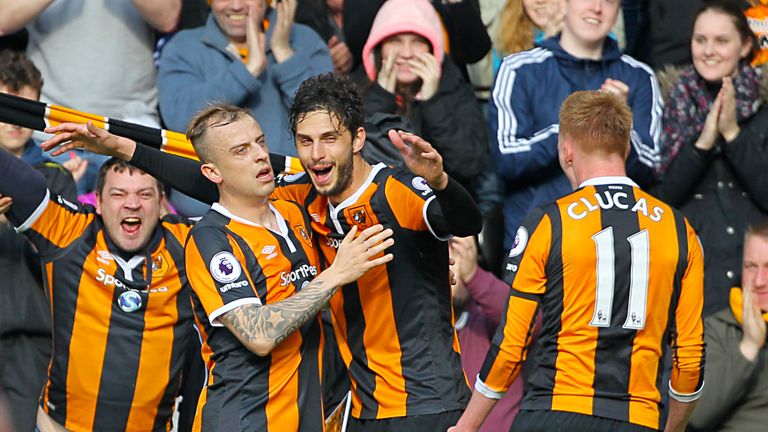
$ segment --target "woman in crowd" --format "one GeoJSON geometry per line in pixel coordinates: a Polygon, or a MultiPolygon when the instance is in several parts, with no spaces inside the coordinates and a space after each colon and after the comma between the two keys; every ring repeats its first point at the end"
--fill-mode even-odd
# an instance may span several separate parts
{"type": "Polygon", "coordinates": [[[399,156],[386,137],[387,130],[396,127],[412,131],[432,143],[442,156],[447,172],[466,186],[481,172],[488,167],[487,128],[479,107],[474,100],[471,88],[464,80],[459,70],[445,53],[443,28],[437,13],[428,0],[388,0],[379,10],[363,50],[363,71],[359,71],[353,76],[360,82],[363,92],[370,142],[374,145],[367,145],[364,153],[369,161],[395,163],[399,156]],[[371,133],[377,130],[382,134],[371,133]]]}
{"type": "Polygon", "coordinates": [[[659,76],[663,87],[669,87],[663,118],[661,180],[656,189],[656,194],[670,204],[681,209],[699,235],[705,254],[705,316],[728,306],[729,287],[738,285],[744,232],[747,225],[768,214],[768,131],[768,78],[764,72],[749,65],[756,48],[756,42],[741,9],[732,2],[717,0],[705,4],[696,14],[691,45],[693,64],[682,69],[670,69],[659,76]]]}

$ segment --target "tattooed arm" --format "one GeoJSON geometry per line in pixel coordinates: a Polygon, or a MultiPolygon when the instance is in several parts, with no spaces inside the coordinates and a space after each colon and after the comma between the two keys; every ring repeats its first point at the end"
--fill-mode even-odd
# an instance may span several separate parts
{"type": "Polygon", "coordinates": [[[228,329],[251,351],[260,356],[266,356],[288,336],[317,314],[320,308],[329,300],[339,287],[357,280],[370,268],[389,262],[392,258],[391,254],[376,257],[393,244],[391,229],[384,230],[380,224],[365,230],[355,239],[356,229],[354,227],[341,243],[333,264],[319,275],[307,286],[289,298],[276,303],[267,305],[245,304],[223,314],[218,320],[228,329]]]}

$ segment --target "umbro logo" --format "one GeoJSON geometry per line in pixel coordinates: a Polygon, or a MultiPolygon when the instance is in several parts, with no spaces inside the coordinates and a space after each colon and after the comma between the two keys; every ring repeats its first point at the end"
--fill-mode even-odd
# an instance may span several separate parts
{"type": "Polygon", "coordinates": [[[109,265],[110,261],[114,260],[113,256],[107,251],[103,250],[99,250],[97,253],[97,258],[96,256],[97,261],[98,261],[106,265],[109,265]]]}
{"type": "Polygon", "coordinates": [[[276,246],[272,245],[268,245],[263,248],[261,252],[262,255],[267,255],[266,259],[269,260],[277,256],[277,252],[275,252],[276,248],[276,246]]]}
{"type": "Polygon", "coordinates": [[[314,213],[312,213],[311,216],[314,221],[320,223],[320,216],[318,214],[314,213]]]}

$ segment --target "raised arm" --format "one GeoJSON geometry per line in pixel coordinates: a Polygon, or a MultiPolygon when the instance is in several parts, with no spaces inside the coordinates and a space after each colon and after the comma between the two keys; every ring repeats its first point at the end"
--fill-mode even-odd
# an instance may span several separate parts
{"type": "Polygon", "coordinates": [[[0,10],[3,10],[0,14],[0,36],[5,36],[21,29],[33,20],[51,4],[54,0],[0,0],[0,10]]]}
{"type": "Polygon", "coordinates": [[[251,351],[260,356],[266,356],[287,337],[318,313],[321,307],[326,304],[339,287],[357,280],[370,268],[389,262],[392,258],[391,254],[376,257],[395,242],[389,238],[392,234],[392,229],[384,230],[380,224],[363,231],[358,237],[354,238],[357,231],[355,226],[341,243],[333,264],[314,279],[311,283],[289,298],[276,303],[267,305],[247,304],[236,308],[224,314],[218,319],[226,327],[251,351]]]}
{"type": "Polygon", "coordinates": [[[445,173],[441,156],[430,144],[414,134],[391,130],[388,135],[392,143],[400,152],[406,165],[412,173],[424,178],[429,186],[434,192],[438,206],[429,205],[426,214],[427,220],[434,233],[439,237],[453,235],[465,237],[478,234],[482,227],[482,216],[476,204],[469,193],[459,183],[452,179],[445,173]]]}
{"type": "Polygon", "coordinates": [[[162,33],[168,33],[176,29],[179,20],[182,4],[182,0],[131,0],[138,11],[147,22],[154,28],[162,33]]]}

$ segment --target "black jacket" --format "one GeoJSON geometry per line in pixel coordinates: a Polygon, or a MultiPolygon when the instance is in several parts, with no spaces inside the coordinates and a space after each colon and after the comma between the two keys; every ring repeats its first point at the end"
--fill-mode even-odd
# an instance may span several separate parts
{"type": "MultiPolygon", "coordinates": [[[[721,139],[712,150],[706,152],[696,149],[692,142],[683,145],[663,176],[663,180],[651,191],[659,198],[682,211],[697,233],[703,246],[705,261],[705,295],[704,316],[728,307],[728,287],[740,285],[741,268],[744,233],[748,225],[768,217],[768,106],[764,99],[763,107],[752,117],[741,124],[741,132],[733,142],[727,143],[721,139]]],[[[768,98],[768,92],[763,92],[762,99],[768,98]]]]}
{"type": "Polygon", "coordinates": [[[353,75],[363,91],[363,98],[366,115],[366,132],[368,136],[364,156],[370,163],[383,162],[393,165],[397,165],[393,160],[399,160],[399,155],[387,138],[386,134],[389,129],[398,128],[413,132],[432,144],[442,157],[446,172],[465,186],[469,186],[480,173],[489,166],[487,125],[471,88],[462,77],[457,67],[446,57],[443,62],[441,79],[436,94],[425,102],[414,101],[408,113],[407,118],[397,115],[398,110],[395,95],[385,90],[375,82],[369,82],[361,66],[353,75]],[[380,154],[388,155],[395,159],[377,158],[380,154]]]}

